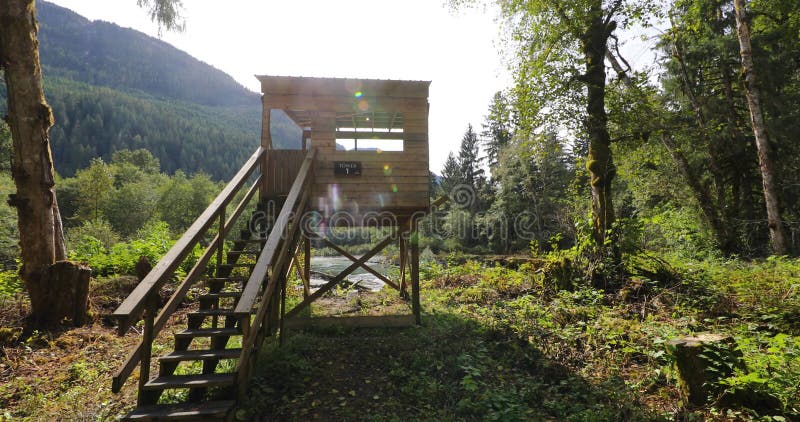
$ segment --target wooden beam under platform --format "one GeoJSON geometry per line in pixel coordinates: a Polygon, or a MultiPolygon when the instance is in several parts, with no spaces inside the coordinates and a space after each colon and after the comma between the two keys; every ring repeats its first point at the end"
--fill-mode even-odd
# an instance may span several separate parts
{"type": "Polygon", "coordinates": [[[316,291],[307,297],[284,316],[290,318],[297,314],[346,278],[347,276],[389,245],[394,239],[397,231],[393,231],[393,233],[375,246],[374,248],[365,254],[351,265],[345,269],[330,281],[321,287],[316,291]]]}
{"type": "MultiPolygon", "coordinates": [[[[364,262],[360,267],[373,275],[378,278],[386,284],[395,289],[399,291],[399,287],[397,284],[375,270],[368,266],[364,262]]],[[[356,258],[337,245],[333,244],[331,241],[326,238],[322,237],[316,237],[319,239],[328,247],[332,248],[343,256],[347,258],[353,262],[358,262],[358,258],[356,258]]]]}

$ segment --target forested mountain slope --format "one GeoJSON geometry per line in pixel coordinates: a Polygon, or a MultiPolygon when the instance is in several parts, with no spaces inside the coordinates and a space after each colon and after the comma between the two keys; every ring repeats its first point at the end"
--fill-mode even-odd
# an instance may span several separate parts
{"type": "MultiPolygon", "coordinates": [[[[163,170],[170,172],[180,169],[190,172],[205,171],[217,180],[231,176],[259,143],[261,107],[258,94],[249,91],[224,72],[198,60],[162,41],[108,22],[90,21],[69,10],[40,0],[37,5],[40,28],[40,50],[45,80],[46,96],[54,111],[57,125],[50,131],[57,172],[66,176],[73,175],[76,169],[86,167],[93,156],[109,160],[113,150],[147,148],[160,160],[163,170]]],[[[300,132],[283,113],[273,119],[275,146],[286,147],[299,145],[300,132]]],[[[5,110],[5,85],[0,90],[0,109],[5,110]]]]}

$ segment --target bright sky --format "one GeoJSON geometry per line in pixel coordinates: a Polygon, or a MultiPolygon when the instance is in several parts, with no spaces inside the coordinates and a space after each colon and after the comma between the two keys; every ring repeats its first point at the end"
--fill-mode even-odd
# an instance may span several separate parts
{"type": "MultiPolygon", "coordinates": [[[[224,71],[253,91],[260,90],[254,74],[420,80],[432,81],[429,98],[430,168],[439,173],[449,151],[456,150],[469,122],[479,129],[493,93],[509,86],[511,79],[498,52],[499,26],[494,22],[495,12],[478,10],[451,12],[444,0],[280,0],[242,0],[234,2],[183,0],[186,29],[183,33],[162,33],[163,40],[224,71]]],[[[110,21],[158,37],[158,27],[151,22],[145,11],[137,7],[135,0],[112,1],[104,0],[52,0],[90,19],[110,21]]]]}

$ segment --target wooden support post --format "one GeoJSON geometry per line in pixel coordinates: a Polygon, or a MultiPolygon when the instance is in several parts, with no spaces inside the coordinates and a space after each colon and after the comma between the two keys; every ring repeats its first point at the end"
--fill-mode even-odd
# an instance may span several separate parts
{"type": "MultiPolygon", "coordinates": [[[[225,208],[224,206],[220,208],[219,217],[219,223],[217,239],[216,268],[217,276],[221,278],[220,269],[223,263],[223,257],[225,226],[225,208]]],[[[212,315],[212,328],[218,328],[218,315],[212,315]]],[[[210,308],[215,309],[219,309],[219,299],[216,299],[210,308]]]]}
{"type": "Polygon", "coordinates": [[[150,395],[144,388],[145,384],[150,380],[150,368],[152,349],[152,345],[154,338],[154,321],[157,310],[157,298],[151,296],[146,299],[146,305],[143,314],[144,324],[139,376],[137,405],[140,406],[156,403],[150,403],[150,395]]]}
{"type": "MultiPolygon", "coordinates": [[[[271,299],[270,297],[271,302],[270,313],[270,328],[269,335],[273,335],[278,331],[279,327],[280,307],[280,303],[281,299],[280,292],[273,292],[271,299]]],[[[280,277],[277,272],[273,272],[273,277],[280,277]]],[[[280,279],[278,286],[280,289],[280,279]]]]}
{"type": "Polygon", "coordinates": [[[225,207],[221,207],[219,214],[219,223],[217,241],[217,251],[216,258],[217,272],[222,265],[223,257],[223,250],[225,238],[224,239],[225,229],[225,207]]]}
{"type": "Polygon", "coordinates": [[[401,298],[407,297],[406,288],[406,275],[407,255],[406,240],[407,232],[401,232],[399,239],[400,266],[399,287],[399,293],[401,298]]]}
{"type": "Polygon", "coordinates": [[[284,321],[286,298],[286,291],[288,279],[288,275],[287,277],[283,277],[281,284],[280,301],[279,328],[279,346],[283,346],[284,340],[284,321]]]}
{"type": "Polygon", "coordinates": [[[304,284],[304,299],[310,295],[310,279],[311,257],[311,239],[309,233],[304,233],[304,240],[303,244],[304,248],[303,278],[304,284]]]}
{"type": "MultiPolygon", "coordinates": [[[[239,362],[239,371],[237,375],[237,389],[238,401],[243,404],[247,399],[247,388],[250,378],[249,365],[250,367],[250,359],[249,357],[256,353],[249,353],[247,359],[239,362]]],[[[241,317],[239,323],[242,334],[242,345],[247,344],[247,341],[250,334],[250,315],[248,314],[241,317]]]]}
{"type": "Polygon", "coordinates": [[[308,139],[310,138],[311,132],[310,130],[305,130],[304,128],[302,135],[302,151],[307,151],[308,149],[308,139]]]}
{"type": "Polygon", "coordinates": [[[419,236],[417,231],[415,229],[410,240],[411,246],[411,273],[412,309],[417,325],[421,325],[420,287],[419,284],[419,236]]]}
{"type": "MultiPolygon", "coordinates": [[[[264,105],[262,108],[262,121],[261,144],[262,147],[268,150],[272,150],[271,127],[271,108],[266,106],[266,95],[262,95],[262,104],[264,105]]],[[[268,166],[269,158],[269,151],[267,151],[262,157],[260,164],[260,169],[262,177],[260,182],[259,191],[259,202],[265,202],[267,199],[267,183],[271,181],[272,176],[269,172],[268,166]]]]}
{"type": "MultiPolygon", "coordinates": [[[[264,304],[258,306],[266,306],[265,312],[261,326],[260,333],[262,337],[268,337],[271,331],[271,318],[273,302],[271,297],[264,299],[264,304]]],[[[269,277],[266,282],[269,283],[269,277]]]]}

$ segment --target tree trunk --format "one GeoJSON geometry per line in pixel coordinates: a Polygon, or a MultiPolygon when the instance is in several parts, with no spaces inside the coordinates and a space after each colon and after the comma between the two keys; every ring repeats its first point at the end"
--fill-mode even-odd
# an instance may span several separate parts
{"type": "Polygon", "coordinates": [[[604,248],[615,219],[611,187],[616,172],[610,147],[611,141],[607,126],[607,116],[605,108],[605,94],[606,82],[605,59],[608,39],[615,26],[614,21],[607,25],[603,18],[602,2],[596,0],[592,6],[592,20],[582,40],[586,71],[584,78],[587,88],[587,109],[586,128],[589,139],[589,151],[586,166],[590,173],[590,182],[592,194],[593,226],[593,236],[597,246],[604,248]]]}
{"type": "Polygon", "coordinates": [[[54,173],[49,138],[49,129],[53,123],[52,113],[44,98],[37,34],[38,28],[35,16],[34,0],[5,0],[0,3],[0,64],[5,72],[8,101],[8,123],[12,133],[13,145],[12,175],[16,186],[16,193],[10,196],[8,202],[17,209],[22,263],[21,275],[31,296],[33,320],[37,320],[49,310],[40,308],[38,304],[49,302],[40,295],[58,297],[60,292],[46,288],[48,269],[57,259],[65,256],[63,237],[54,188],[54,173]]]}
{"type": "Polygon", "coordinates": [[[728,65],[727,60],[721,60],[720,69],[722,77],[722,85],[727,112],[725,113],[728,121],[730,141],[728,152],[737,165],[732,175],[732,202],[733,206],[727,208],[727,221],[733,221],[737,218],[746,220],[749,215],[754,214],[753,210],[745,209],[752,204],[743,199],[743,184],[748,183],[747,176],[749,172],[749,166],[744,166],[749,163],[747,151],[747,139],[742,128],[746,126],[741,118],[737,109],[736,98],[733,89],[733,71],[728,65]]]}
{"type": "MultiPolygon", "coordinates": [[[[679,171],[685,179],[698,203],[704,218],[711,228],[715,239],[722,251],[726,254],[731,254],[739,249],[732,234],[733,230],[721,217],[721,213],[715,206],[710,192],[701,182],[699,177],[689,164],[688,160],[669,134],[662,132],[660,138],[662,143],[674,160],[679,171]]],[[[611,52],[607,50],[606,57],[617,74],[629,88],[635,88],[635,85],[617,59],[611,52]]]]}
{"type": "Polygon", "coordinates": [[[746,0],[734,0],[735,13],[744,80],[744,85],[757,147],[768,221],[773,248],[773,252],[777,255],[786,255],[789,251],[789,244],[780,213],[780,200],[771,148],[761,105],[761,96],[752,56],[751,38],[746,15],[746,0]]]}
{"type": "Polygon", "coordinates": [[[662,143],[672,156],[679,171],[683,176],[690,188],[696,201],[697,201],[703,216],[711,228],[715,239],[720,249],[726,254],[731,254],[738,250],[732,235],[731,230],[727,223],[721,218],[720,213],[715,206],[710,193],[706,187],[702,184],[699,177],[690,166],[687,158],[677,146],[672,138],[664,132],[661,136],[662,143]]]}
{"type": "MultiPolygon", "coordinates": [[[[673,50],[674,56],[680,66],[680,72],[684,87],[684,91],[691,104],[698,126],[699,131],[701,138],[705,141],[709,165],[713,178],[716,197],[715,202],[716,209],[721,210],[725,209],[725,178],[720,161],[718,147],[715,140],[710,134],[708,126],[708,121],[703,110],[703,105],[698,97],[694,94],[694,84],[690,77],[679,42],[677,40],[673,45],[673,50]]],[[[727,239],[722,243],[728,243],[727,239]]]]}

